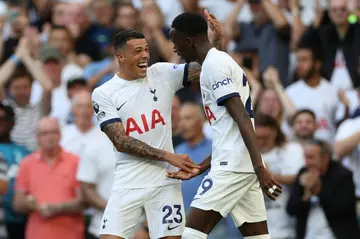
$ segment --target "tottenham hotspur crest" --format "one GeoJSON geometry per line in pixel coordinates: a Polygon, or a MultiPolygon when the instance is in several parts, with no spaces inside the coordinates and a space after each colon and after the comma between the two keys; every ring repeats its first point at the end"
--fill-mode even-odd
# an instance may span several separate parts
{"type": "Polygon", "coordinates": [[[153,100],[155,101],[159,100],[158,99],[156,95],[156,89],[152,89],[150,86],[149,90],[150,88],[150,93],[154,94],[153,95],[153,100]]]}

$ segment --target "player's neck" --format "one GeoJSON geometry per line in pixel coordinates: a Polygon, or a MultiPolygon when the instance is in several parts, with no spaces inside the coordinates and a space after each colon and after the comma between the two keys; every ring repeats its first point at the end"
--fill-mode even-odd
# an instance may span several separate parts
{"type": "Polygon", "coordinates": [[[196,136],[193,138],[187,141],[188,144],[193,147],[194,146],[198,145],[204,138],[204,136],[205,135],[201,134],[197,136],[196,136]]]}
{"type": "Polygon", "coordinates": [[[118,77],[123,79],[124,80],[131,81],[139,79],[129,74],[127,74],[125,70],[120,69],[120,72],[116,73],[116,74],[118,77]]]}
{"type": "Polygon", "coordinates": [[[310,86],[311,87],[316,87],[320,84],[321,78],[321,76],[317,74],[315,75],[310,76],[306,81],[305,79],[306,84],[310,86]]]}
{"type": "Polygon", "coordinates": [[[198,47],[196,51],[197,51],[196,53],[197,57],[196,62],[200,64],[201,65],[202,65],[210,49],[214,47],[210,42],[207,42],[198,47]]]}

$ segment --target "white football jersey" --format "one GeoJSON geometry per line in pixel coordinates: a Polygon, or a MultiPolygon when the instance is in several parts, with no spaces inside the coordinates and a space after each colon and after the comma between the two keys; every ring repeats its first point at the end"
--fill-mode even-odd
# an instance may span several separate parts
{"type": "Polygon", "coordinates": [[[204,108],[208,121],[211,126],[213,139],[212,154],[211,170],[223,170],[239,172],[254,172],[254,170],[248,150],[245,145],[237,124],[230,115],[222,103],[227,99],[234,96],[240,96],[245,108],[248,112],[254,127],[254,120],[251,102],[249,85],[246,77],[243,71],[240,67],[227,53],[220,51],[213,47],[208,53],[202,65],[202,70],[200,76],[200,82],[204,108]]]}
{"type": "MultiPolygon", "coordinates": [[[[147,73],[147,77],[131,81],[120,78],[116,75],[110,80],[94,90],[92,95],[94,111],[102,129],[108,124],[114,122],[122,122],[127,135],[137,139],[155,148],[165,150],[169,152],[174,152],[172,142],[171,111],[173,98],[176,92],[183,87],[187,80],[188,64],[177,65],[166,63],[157,63],[148,68],[147,73]]],[[[162,186],[181,182],[182,181],[166,178],[166,172],[177,170],[176,168],[166,162],[143,158],[134,156],[114,150],[117,158],[117,162],[113,189],[124,188],[141,188],[162,186]]]]}

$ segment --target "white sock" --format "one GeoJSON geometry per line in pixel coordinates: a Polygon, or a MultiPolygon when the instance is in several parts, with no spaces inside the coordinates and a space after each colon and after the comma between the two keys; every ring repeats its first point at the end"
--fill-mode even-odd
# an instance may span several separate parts
{"type": "Polygon", "coordinates": [[[261,234],[263,235],[258,235],[254,236],[244,237],[244,239],[271,239],[270,235],[268,234],[261,234]]]}
{"type": "Polygon", "coordinates": [[[182,239],[207,239],[207,234],[204,233],[191,228],[188,228],[186,226],[182,236],[182,239]]]}

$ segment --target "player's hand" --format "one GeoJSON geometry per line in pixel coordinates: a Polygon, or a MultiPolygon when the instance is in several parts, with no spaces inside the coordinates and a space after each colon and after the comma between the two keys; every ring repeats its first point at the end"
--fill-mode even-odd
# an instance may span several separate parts
{"type": "Polygon", "coordinates": [[[278,196],[282,193],[282,188],[280,184],[276,181],[266,168],[262,168],[256,171],[256,172],[260,185],[260,186],[264,192],[271,200],[275,201],[278,196]]]}
{"type": "Polygon", "coordinates": [[[204,12],[205,17],[208,23],[208,37],[210,42],[214,45],[221,43],[222,37],[222,31],[220,22],[219,22],[213,14],[208,12],[209,11],[205,9],[204,12]]]}
{"type": "Polygon", "coordinates": [[[176,172],[169,172],[167,173],[167,177],[171,178],[184,180],[188,180],[199,175],[201,171],[200,170],[199,168],[193,168],[191,173],[186,172],[183,170],[182,169],[176,172]]]}
{"type": "Polygon", "coordinates": [[[172,165],[181,169],[188,173],[192,173],[194,168],[200,169],[201,167],[191,160],[188,155],[182,154],[178,154],[166,153],[163,159],[172,165]]]}
{"type": "Polygon", "coordinates": [[[46,218],[52,217],[60,213],[61,209],[60,210],[60,205],[50,204],[43,204],[39,206],[38,209],[39,214],[43,217],[46,218]]]}

